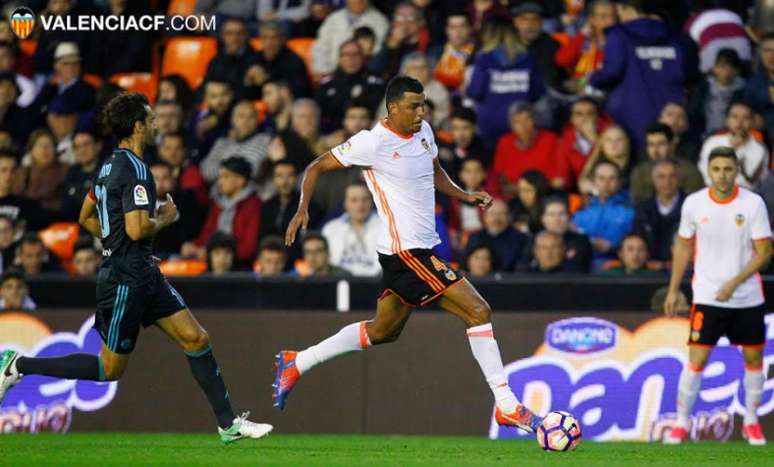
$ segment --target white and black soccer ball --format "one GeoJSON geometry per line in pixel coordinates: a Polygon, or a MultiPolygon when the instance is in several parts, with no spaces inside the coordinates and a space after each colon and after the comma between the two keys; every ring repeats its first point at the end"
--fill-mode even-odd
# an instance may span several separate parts
{"type": "Polygon", "coordinates": [[[571,413],[560,411],[553,411],[546,415],[543,420],[536,433],[537,440],[542,449],[546,451],[561,452],[574,450],[580,443],[582,437],[580,424],[571,413]]]}

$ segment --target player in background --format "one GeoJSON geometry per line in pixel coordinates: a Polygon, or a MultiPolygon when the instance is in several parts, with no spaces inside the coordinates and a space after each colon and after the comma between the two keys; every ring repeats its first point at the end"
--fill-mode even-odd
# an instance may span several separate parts
{"type": "Polygon", "coordinates": [[[443,260],[433,255],[432,248],[440,241],[435,229],[435,189],[449,196],[487,209],[493,199],[485,192],[467,193],[454,184],[440,165],[432,128],[423,120],[426,99],[420,81],[400,75],[389,83],[386,93],[387,117],[369,130],[362,130],[344,143],[318,157],[306,169],[302,184],[302,192],[297,212],[288,226],[285,239],[287,246],[292,244],[299,229],[305,229],[309,220],[308,208],[318,177],[325,172],[351,166],[362,167],[369,190],[373,196],[382,225],[377,244],[383,275],[383,293],[379,299],[374,320],[350,324],[331,337],[300,352],[285,350],[278,352],[273,397],[275,406],[283,410],[288,395],[301,376],[317,365],[340,355],[363,350],[372,345],[385,344],[397,340],[410,315],[412,308],[436,301],[440,307],[458,317],[464,322],[473,355],[478,362],[496,400],[496,419],[500,424],[517,427],[532,432],[539,426],[541,419],[519,403],[508,384],[499,349],[493,333],[490,307],[471,284],[443,260]]]}
{"type": "Polygon", "coordinates": [[[110,381],[119,379],[124,372],[137,339],[141,323],[145,327],[154,324],[167,334],[186,354],[192,373],[204,392],[216,416],[221,442],[229,443],[245,437],[258,438],[265,436],[273,429],[271,425],[254,423],[246,419],[249,413],[235,418],[231,405],[228,392],[210,346],[208,335],[189,310],[180,295],[161,273],[152,255],[153,236],[178,219],[178,211],[170,196],[156,210],[156,188],[148,165],[142,160],[144,148],[155,139],[155,116],[145,96],[137,93],[124,93],[111,100],[105,109],[105,123],[120,143],[103,165],[94,181],[93,189],[84,200],[80,215],[80,224],[95,236],[100,237],[103,244],[103,259],[97,278],[97,308],[94,326],[104,340],[100,355],[76,354],[52,358],[28,358],[9,350],[0,354],[0,402],[8,389],[19,382],[24,375],[35,374],[67,379],[110,381]]]}
{"type": "Polygon", "coordinates": [[[766,375],[763,371],[763,348],[766,341],[764,292],[759,272],[767,266],[772,256],[771,229],[765,203],[760,196],[733,183],[739,170],[737,156],[731,147],[718,147],[709,154],[708,169],[711,186],[688,196],[683,204],[679,229],[673,255],[673,266],[669,288],[664,307],[667,316],[674,316],[682,279],[690,260],[694,257],[694,273],[692,282],[693,300],[690,319],[689,350],[689,361],[683,369],[679,380],[677,405],[678,417],[677,424],[663,440],[668,444],[679,444],[688,438],[691,412],[701,386],[702,372],[712,350],[721,336],[726,334],[732,345],[741,345],[745,364],[744,383],[746,412],[744,416],[742,435],[752,445],[765,445],[766,441],[757,417],[756,410],[760,403],[766,375]]]}

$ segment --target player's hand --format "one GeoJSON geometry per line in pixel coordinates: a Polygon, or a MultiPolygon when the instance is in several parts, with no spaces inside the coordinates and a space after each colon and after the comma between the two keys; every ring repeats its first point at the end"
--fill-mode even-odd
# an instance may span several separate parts
{"type": "Polygon", "coordinates": [[[492,196],[485,192],[473,192],[469,194],[467,201],[472,204],[478,205],[481,209],[485,210],[489,208],[492,204],[493,200],[492,196]]]}
{"type": "Polygon", "coordinates": [[[290,246],[294,243],[296,235],[299,229],[306,230],[309,222],[309,215],[307,210],[306,210],[296,212],[296,213],[291,220],[288,226],[285,237],[285,245],[290,246]]]}
{"type": "Polygon", "coordinates": [[[737,283],[734,280],[730,280],[724,284],[718,291],[716,295],[716,300],[721,302],[725,302],[729,300],[737,287],[737,283]]]}
{"type": "Polygon", "coordinates": [[[671,317],[675,316],[678,312],[679,295],[679,291],[672,291],[670,290],[667,294],[665,299],[664,306],[664,312],[666,316],[671,317]]]}
{"type": "Polygon", "coordinates": [[[168,192],[166,196],[166,201],[160,204],[157,211],[157,216],[161,221],[167,225],[171,224],[179,219],[179,213],[177,208],[170,194],[168,192]]]}

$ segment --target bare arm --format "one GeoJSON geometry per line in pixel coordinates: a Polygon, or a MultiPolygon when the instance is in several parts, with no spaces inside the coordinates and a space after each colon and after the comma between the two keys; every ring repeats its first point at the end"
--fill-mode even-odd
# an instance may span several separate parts
{"type": "Polygon", "coordinates": [[[100,222],[97,213],[95,200],[91,198],[91,195],[87,195],[84,199],[79,217],[79,224],[95,237],[101,238],[101,231],[100,222]]]}
{"type": "Polygon", "coordinates": [[[766,238],[752,241],[756,253],[751,260],[739,274],[724,284],[718,292],[716,298],[720,301],[726,301],[730,299],[735,289],[749,278],[749,277],[767,267],[771,259],[773,250],[772,243],[770,238],[766,238]]]}
{"type": "Polygon", "coordinates": [[[329,151],[318,157],[308,165],[303,175],[299,205],[295,214],[288,226],[285,237],[285,244],[289,246],[293,244],[297,231],[301,228],[306,229],[309,221],[308,210],[312,195],[314,191],[318,177],[325,172],[345,168],[329,151]]]}
{"type": "Polygon", "coordinates": [[[152,218],[147,210],[141,209],[136,209],[125,213],[125,229],[127,234],[132,240],[136,241],[156,235],[159,231],[171,224],[176,220],[178,214],[177,209],[170,196],[167,194],[167,202],[161,205],[158,210],[156,217],[152,218]]]}
{"type": "Polygon", "coordinates": [[[664,305],[664,311],[667,316],[673,316],[676,311],[676,307],[680,291],[680,285],[686,270],[693,254],[694,245],[693,244],[693,239],[688,239],[677,236],[675,243],[672,264],[672,269],[669,286],[669,290],[664,305]]]}
{"type": "Polygon", "coordinates": [[[453,182],[440,164],[439,160],[436,157],[433,162],[434,166],[434,185],[438,191],[452,198],[465,202],[479,205],[485,209],[491,205],[492,201],[492,197],[488,194],[484,192],[477,192],[469,193],[463,190],[453,182]]]}

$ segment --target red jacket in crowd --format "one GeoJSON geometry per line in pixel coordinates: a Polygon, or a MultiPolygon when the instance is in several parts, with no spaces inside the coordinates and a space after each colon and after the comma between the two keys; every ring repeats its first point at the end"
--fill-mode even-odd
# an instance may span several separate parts
{"type": "MultiPolygon", "coordinates": [[[[556,161],[559,166],[559,172],[566,174],[567,178],[565,181],[564,189],[568,191],[574,191],[580,174],[594,149],[594,145],[590,145],[587,151],[582,151],[578,146],[576,138],[576,130],[569,122],[564,128],[558,141],[556,161]]],[[[603,117],[598,119],[597,124],[597,134],[599,135],[613,123],[608,117],[603,117]]]]}
{"type": "Polygon", "coordinates": [[[515,183],[523,173],[529,170],[537,170],[543,173],[550,183],[556,178],[560,178],[566,182],[567,178],[566,165],[558,163],[556,156],[558,141],[556,135],[547,130],[539,129],[530,148],[520,148],[517,144],[516,135],[511,132],[501,137],[497,145],[495,153],[493,167],[489,176],[490,186],[500,193],[500,176],[505,176],[510,183],[515,183]]]}
{"type": "MultiPolygon", "coordinates": [[[[258,197],[250,191],[249,195],[237,202],[232,224],[232,234],[236,241],[236,258],[239,262],[246,263],[253,260],[257,251],[261,214],[261,203],[258,197]]],[[[218,199],[213,199],[210,203],[209,211],[203,227],[196,241],[197,246],[204,247],[209,239],[218,229],[220,217],[224,210],[218,199]]]]}

